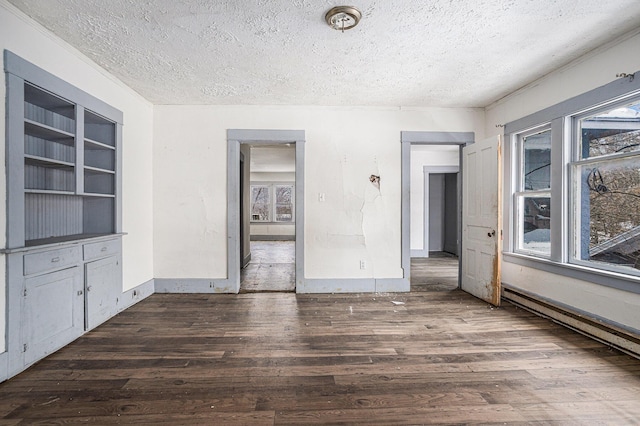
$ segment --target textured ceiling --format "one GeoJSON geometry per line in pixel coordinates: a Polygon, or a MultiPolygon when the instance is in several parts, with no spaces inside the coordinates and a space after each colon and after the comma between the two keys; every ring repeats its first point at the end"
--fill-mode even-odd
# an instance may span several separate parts
{"type": "Polygon", "coordinates": [[[318,0],[8,0],[14,5],[85,54],[155,104],[363,105],[368,106],[448,106],[483,107],[604,43],[638,27],[640,20],[640,0],[356,0],[352,3],[362,11],[364,17],[357,27],[343,33],[330,29],[324,21],[324,12],[341,2],[318,0]]]}

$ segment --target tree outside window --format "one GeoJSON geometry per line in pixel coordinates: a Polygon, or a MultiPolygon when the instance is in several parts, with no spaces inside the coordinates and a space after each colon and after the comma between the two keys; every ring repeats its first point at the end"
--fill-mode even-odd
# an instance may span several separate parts
{"type": "Polygon", "coordinates": [[[271,201],[270,186],[251,186],[251,221],[263,221],[267,222],[271,220],[271,201]]]}

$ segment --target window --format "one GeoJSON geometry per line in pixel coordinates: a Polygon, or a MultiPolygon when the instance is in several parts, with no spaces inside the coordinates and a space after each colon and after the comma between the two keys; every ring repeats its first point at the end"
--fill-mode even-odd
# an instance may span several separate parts
{"type": "Polygon", "coordinates": [[[517,208],[517,247],[519,251],[537,253],[544,256],[550,256],[550,242],[551,234],[550,230],[551,152],[551,130],[547,129],[529,134],[520,135],[518,143],[520,160],[519,189],[515,195],[515,204],[517,208]]]}
{"type": "Polygon", "coordinates": [[[505,217],[504,260],[631,291],[640,292],[640,79],[632,76],[611,83],[513,122],[504,126],[507,145],[505,157],[512,178],[506,182],[510,197],[505,198],[509,212],[505,217]]]}
{"type": "Polygon", "coordinates": [[[293,186],[289,185],[275,185],[275,221],[280,222],[293,222],[293,186]]]}
{"type": "Polygon", "coordinates": [[[612,264],[640,270],[640,100],[621,106],[613,107],[574,118],[576,139],[574,160],[571,164],[573,178],[572,197],[575,201],[573,212],[575,234],[572,260],[579,263],[590,262],[595,266],[605,267],[611,269],[612,264]]]}
{"type": "Polygon", "coordinates": [[[260,221],[267,222],[271,220],[271,213],[272,209],[271,205],[270,186],[251,186],[251,221],[260,221]]]}
{"type": "Polygon", "coordinates": [[[251,222],[285,222],[294,223],[294,185],[290,184],[257,184],[251,186],[251,222]]]}

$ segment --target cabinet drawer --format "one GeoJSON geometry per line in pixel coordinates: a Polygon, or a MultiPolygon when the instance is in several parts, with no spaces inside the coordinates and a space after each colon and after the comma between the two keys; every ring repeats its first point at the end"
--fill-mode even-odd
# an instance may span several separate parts
{"type": "Polygon", "coordinates": [[[81,259],[80,252],[80,247],[76,246],[67,248],[52,250],[39,253],[25,254],[24,259],[24,275],[30,275],[64,269],[75,265],[79,263],[81,259]]]}
{"type": "Polygon", "coordinates": [[[101,258],[117,254],[120,250],[120,240],[109,240],[99,242],[86,244],[83,246],[84,256],[84,261],[88,260],[101,258]]]}

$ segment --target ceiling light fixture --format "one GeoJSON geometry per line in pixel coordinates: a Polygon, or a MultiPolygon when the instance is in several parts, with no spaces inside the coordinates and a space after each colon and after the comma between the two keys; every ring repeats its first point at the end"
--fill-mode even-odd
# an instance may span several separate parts
{"type": "Polygon", "coordinates": [[[356,26],[360,21],[362,14],[358,9],[352,6],[338,6],[331,9],[326,13],[325,18],[327,24],[336,30],[340,30],[343,32],[356,26]]]}

